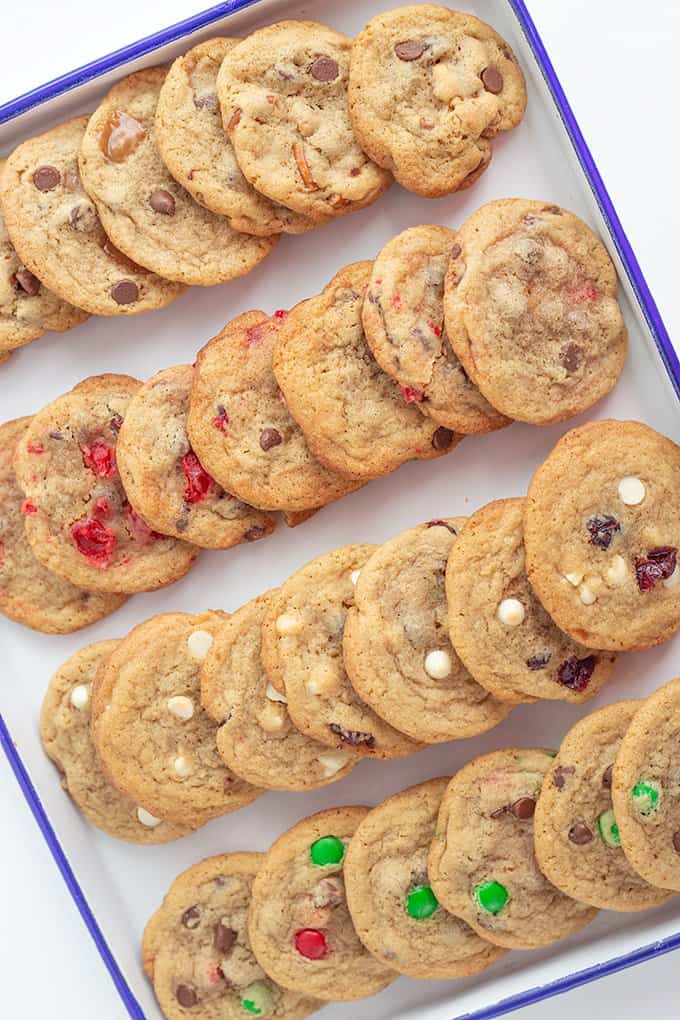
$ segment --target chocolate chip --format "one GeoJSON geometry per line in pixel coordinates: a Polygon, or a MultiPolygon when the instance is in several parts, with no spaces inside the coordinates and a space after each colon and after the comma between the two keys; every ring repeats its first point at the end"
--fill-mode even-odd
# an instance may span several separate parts
{"type": "Polygon", "coordinates": [[[575,766],[559,766],[553,771],[552,775],[553,785],[558,789],[562,789],[565,784],[565,777],[575,773],[575,766]]]}
{"type": "Polygon", "coordinates": [[[117,304],[122,305],[132,304],[138,300],[139,292],[137,284],[131,280],[121,280],[112,286],[110,293],[112,298],[117,304]]]}
{"type": "Polygon", "coordinates": [[[323,82],[333,81],[338,77],[339,71],[338,65],[335,60],[327,56],[319,56],[314,60],[309,69],[312,76],[317,80],[323,82]]]}
{"type": "Polygon", "coordinates": [[[495,810],[490,814],[490,818],[497,819],[507,815],[509,810],[508,805],[505,805],[495,810]]]}
{"type": "Polygon", "coordinates": [[[218,106],[218,100],[215,92],[208,92],[198,96],[194,96],[194,105],[196,109],[206,109],[212,111],[216,110],[218,106]]]}
{"type": "Polygon", "coordinates": [[[220,953],[224,954],[230,950],[237,938],[237,932],[221,923],[215,925],[214,931],[213,946],[220,953]]]}
{"type": "Polygon", "coordinates": [[[530,797],[522,797],[515,801],[510,807],[511,812],[517,819],[525,820],[533,817],[535,811],[536,803],[535,799],[530,797]]]}
{"type": "Polygon", "coordinates": [[[260,445],[263,451],[267,451],[273,447],[282,444],[282,439],[281,434],[275,428],[266,428],[261,432],[260,439],[260,445]]]}
{"type": "Polygon", "coordinates": [[[610,789],[612,784],[612,778],[613,764],[610,764],[605,770],[602,777],[602,786],[607,789],[610,789]]]}
{"type": "Polygon", "coordinates": [[[20,289],[30,296],[36,296],[40,289],[40,282],[37,277],[24,267],[18,270],[15,275],[15,279],[20,289]]]}
{"type": "Polygon", "coordinates": [[[179,985],[176,990],[176,999],[181,1006],[185,1008],[190,1008],[194,1006],[198,1003],[198,997],[195,989],[187,985],[179,985]]]}
{"type": "Polygon", "coordinates": [[[394,52],[399,59],[407,62],[417,60],[428,47],[427,43],[421,40],[407,40],[396,44],[394,48],[394,52]]]}
{"type": "Polygon", "coordinates": [[[568,837],[571,842],[577,845],[584,845],[592,841],[593,837],[592,831],[583,820],[579,820],[571,827],[568,833],[568,837]]]}
{"type": "Polygon", "coordinates": [[[528,669],[533,671],[545,668],[548,664],[551,658],[551,653],[542,653],[530,657],[526,662],[528,669]]]}
{"type": "Polygon", "coordinates": [[[244,535],[244,539],[247,541],[254,541],[260,539],[265,533],[265,529],[260,526],[249,528],[244,535]]]}
{"type": "Polygon", "coordinates": [[[563,215],[562,211],[559,206],[553,205],[543,207],[542,212],[549,213],[553,215],[563,215]]]}
{"type": "Polygon", "coordinates": [[[118,434],[123,423],[123,418],[119,415],[114,415],[109,424],[112,431],[116,436],[118,434]]]}
{"type": "Polygon", "coordinates": [[[85,201],[76,204],[71,209],[69,213],[69,225],[75,230],[79,232],[87,232],[92,230],[96,227],[98,219],[97,214],[91,203],[85,201]]]}
{"type": "Polygon", "coordinates": [[[437,519],[427,522],[426,527],[429,528],[439,526],[446,528],[450,532],[454,535],[458,534],[456,531],[447,521],[437,519]]]}
{"type": "Polygon", "coordinates": [[[55,440],[64,440],[64,434],[58,430],[53,430],[48,433],[49,437],[55,440]]]}
{"type": "Polygon", "coordinates": [[[445,427],[441,426],[433,434],[431,442],[434,449],[440,451],[448,449],[456,434],[451,430],[445,427]]]}
{"type": "Polygon", "coordinates": [[[346,730],[338,724],[332,723],[329,727],[332,732],[341,738],[342,742],[355,746],[364,745],[370,748],[374,747],[375,741],[373,734],[350,730],[346,730]]]}
{"type": "Polygon", "coordinates": [[[32,178],[34,186],[41,192],[48,192],[53,190],[60,184],[61,176],[59,172],[54,166],[49,165],[45,165],[37,168],[32,178]]]}
{"type": "Polygon", "coordinates": [[[181,518],[178,518],[175,523],[176,530],[182,533],[187,530],[188,524],[188,519],[185,517],[181,518]]]}
{"type": "Polygon", "coordinates": [[[450,253],[450,258],[454,260],[458,258],[462,252],[462,248],[460,244],[456,243],[452,246],[450,253]]]}
{"type": "Polygon", "coordinates": [[[493,66],[489,66],[481,72],[480,77],[484,86],[485,90],[493,94],[498,94],[502,91],[504,82],[503,76],[499,70],[493,66]]]}
{"type": "Polygon", "coordinates": [[[673,834],[672,839],[672,843],[674,848],[676,852],[680,853],[680,829],[673,834]]]}
{"type": "Polygon", "coordinates": [[[185,911],[182,916],[182,925],[189,930],[194,930],[199,926],[202,912],[199,905],[194,905],[185,911]]]}
{"type": "Polygon", "coordinates": [[[165,190],[158,190],[151,193],[149,200],[149,204],[154,211],[160,214],[170,216],[174,216],[176,206],[174,197],[171,193],[165,190]]]}
{"type": "Polygon", "coordinates": [[[574,372],[578,367],[581,362],[581,349],[576,343],[568,343],[561,348],[559,352],[559,358],[560,362],[567,372],[574,372]]]}

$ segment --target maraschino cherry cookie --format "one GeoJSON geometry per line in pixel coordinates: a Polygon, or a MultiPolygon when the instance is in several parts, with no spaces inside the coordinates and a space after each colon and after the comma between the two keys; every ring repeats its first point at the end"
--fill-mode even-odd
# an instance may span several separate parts
{"type": "Polygon", "coordinates": [[[661,687],[641,704],[626,730],[616,757],[612,774],[612,799],[622,847],[630,866],[646,881],[665,890],[680,892],[680,802],[677,761],[678,735],[680,731],[680,679],[676,679],[661,687]]]}
{"type": "Polygon", "coordinates": [[[534,591],[559,627],[587,646],[617,650],[634,650],[653,646],[670,638],[680,627],[680,447],[641,422],[609,420],[588,423],[567,433],[554,448],[530,482],[524,521],[527,570],[534,591]]]}
{"type": "Polygon", "coordinates": [[[534,815],[534,839],[536,856],[541,873],[568,896],[601,909],[636,911],[656,906],[669,898],[670,893],[649,884],[634,871],[621,848],[618,820],[613,809],[611,792],[613,764],[628,726],[641,703],[633,699],[607,705],[578,721],[564,737],[558,753],[545,777],[534,815]]]}
{"type": "Polygon", "coordinates": [[[31,417],[26,417],[0,425],[0,613],[21,624],[46,633],[70,633],[97,621],[115,611],[126,600],[124,595],[109,593],[92,593],[79,588],[46,569],[35,556],[27,539],[24,512],[30,509],[16,480],[13,465],[13,460],[17,446],[29,428],[31,417]]]}
{"type": "Polygon", "coordinates": [[[14,470],[25,495],[26,532],[34,553],[49,570],[87,590],[118,593],[153,590],[173,582],[188,572],[199,551],[194,547],[153,531],[129,503],[120,480],[116,460],[117,437],[129,402],[142,384],[130,377],[111,374],[91,377],[38,412],[17,447],[14,470]]]}
{"type": "Polygon", "coordinates": [[[253,505],[272,510],[303,512],[320,507],[356,489],[361,485],[326,468],[311,454],[302,431],[288,411],[272,369],[272,356],[285,313],[277,312],[272,318],[259,311],[251,311],[237,317],[203,347],[197,358],[191,394],[188,427],[193,446],[206,469],[231,492],[253,505]]]}
{"type": "Polygon", "coordinates": [[[183,872],[172,884],[161,905],[145,927],[142,948],[143,967],[151,980],[161,1009],[168,1020],[181,1020],[188,1015],[203,1020],[241,1020],[248,1015],[270,1020],[303,1020],[323,1004],[283,988],[270,979],[257,962],[250,947],[247,922],[252,883],[265,855],[256,853],[232,853],[206,859],[183,872]]]}
{"type": "Polygon", "coordinates": [[[348,846],[344,867],[346,897],[355,929],[362,942],[376,959],[400,973],[416,978],[439,979],[461,978],[479,973],[504,955],[504,950],[481,938],[463,921],[449,913],[440,905],[430,885],[427,870],[428,851],[434,834],[441,800],[449,778],[437,778],[399,792],[371,810],[359,824],[348,846]]]}
{"type": "Polygon", "coordinates": [[[91,690],[96,674],[119,644],[119,640],[108,640],[85,646],[62,664],[52,678],[42,704],[40,719],[41,738],[45,751],[62,774],[62,785],[87,820],[103,831],[119,839],[146,845],[163,843],[188,835],[197,825],[159,820],[138,803],[128,798],[111,785],[103,773],[95,751],[91,730],[91,690]]]}
{"type": "Polygon", "coordinates": [[[526,575],[523,536],[524,498],[496,500],[483,507],[469,518],[451,549],[446,574],[446,587],[450,640],[475,680],[499,698],[511,701],[530,701],[540,698],[580,703],[596,695],[614,669],[615,655],[584,647],[558,629],[535,595],[526,575]]]}
{"type": "Polygon", "coordinates": [[[352,1001],[378,992],[395,978],[395,972],[370,954],[358,938],[347,906],[343,873],[344,860],[350,840],[369,809],[365,807],[341,807],[320,812],[299,822],[276,840],[266,855],[253,884],[248,927],[253,952],[264,970],[280,985],[326,1000],[352,1001]]]}
{"type": "Polygon", "coordinates": [[[232,774],[218,754],[215,744],[217,726],[200,704],[200,668],[225,614],[210,611],[202,614],[169,613],[154,617],[134,628],[115,650],[97,678],[93,695],[93,730],[95,742],[106,775],[122,793],[140,802],[159,819],[185,822],[206,821],[249,804],[262,792],[232,774]]]}
{"type": "Polygon", "coordinates": [[[504,198],[480,207],[460,228],[446,279],[444,307],[447,336],[471,379],[492,405],[508,417],[536,424],[561,421],[585,411],[615,387],[628,353],[626,330],[617,301],[617,274],[606,250],[589,226],[570,212],[544,202],[504,198]]]}
{"type": "Polygon", "coordinates": [[[215,632],[215,639],[201,670],[201,698],[203,706],[218,724],[217,749],[229,768],[246,781],[268,789],[297,790],[313,789],[340,780],[350,773],[358,761],[356,756],[330,749],[327,745],[306,737],[295,728],[287,711],[286,698],[272,688],[263,669],[261,659],[261,626],[270,601],[269,595],[265,594],[251,601],[222,622],[215,632]]]}
{"type": "Polygon", "coordinates": [[[274,518],[241,502],[212,478],[191,446],[187,431],[189,399],[194,371],[190,365],[179,365],[159,371],[138,389],[129,403],[116,447],[118,468],[129,501],[150,527],[160,532],[206,548],[228,548],[245,541],[253,541],[270,534],[276,525],[274,518]]]}
{"type": "Polygon", "coordinates": [[[345,668],[356,692],[380,717],[415,740],[431,743],[471,736],[492,728],[510,712],[512,706],[495,698],[474,680],[456,654],[448,636],[447,602],[444,583],[448,554],[466,518],[433,520],[406,531],[378,547],[360,570],[354,592],[354,606],[348,611],[343,634],[343,655],[345,668]]]}
{"type": "Polygon", "coordinates": [[[272,252],[277,237],[257,237],[236,232],[225,217],[213,213],[197,203],[172,177],[162,162],[154,134],[154,120],[158,96],[167,72],[162,68],[148,68],[128,76],[113,87],[89,120],[80,148],[79,165],[84,185],[95,204],[105,230],[115,245],[130,258],[167,279],[194,285],[210,285],[224,282],[249,272],[272,252]]]}
{"type": "Polygon", "coordinates": [[[455,447],[460,437],[422,414],[407,400],[397,384],[382,371],[368,348],[361,321],[361,308],[373,265],[369,262],[359,262],[341,269],[320,295],[296,305],[284,320],[273,359],[274,372],[291,414],[301,427],[312,452],[324,464],[347,477],[365,480],[387,474],[409,459],[428,459],[442,455],[455,447]]]}
{"type": "Polygon", "coordinates": [[[475,758],[456,773],[444,793],[428,863],[429,882],[439,902],[452,913],[464,920],[485,939],[506,948],[529,949],[547,945],[578,931],[594,918],[596,910],[563,894],[539,872],[534,854],[533,815],[544,777],[552,766],[553,755],[543,749],[501,749],[475,758]]]}
{"type": "Polygon", "coordinates": [[[511,422],[498,413],[486,400],[470,380],[450,345],[445,331],[443,302],[444,282],[450,253],[456,246],[456,232],[441,226],[418,226],[407,229],[389,241],[374,261],[370,280],[362,308],[362,322],[367,342],[380,367],[401,386],[404,397],[439,424],[460,433],[487,432],[506,426],[511,422]]]}
{"type": "MultiPolygon", "coordinates": [[[[273,625],[267,628],[269,641],[274,644],[274,656],[280,667],[280,682],[287,700],[287,708],[294,725],[305,735],[340,751],[377,758],[396,758],[415,753],[423,746],[395,729],[376,714],[353,689],[343,664],[342,645],[345,616],[352,605],[356,576],[374,550],[374,546],[355,545],[338,548],[316,559],[292,575],[274,596],[272,606],[263,618],[266,624],[273,618],[273,625]]],[[[264,641],[262,650],[264,663],[267,670],[270,646],[264,641]]]]}
{"type": "Polygon", "coordinates": [[[108,315],[135,314],[165,306],[179,296],[185,288],[151,273],[133,262],[114,246],[105,233],[94,205],[84,189],[79,174],[77,156],[89,117],[82,116],[63,123],[19,145],[9,157],[0,180],[0,201],[10,240],[25,268],[62,300],[91,314],[108,315]]]}

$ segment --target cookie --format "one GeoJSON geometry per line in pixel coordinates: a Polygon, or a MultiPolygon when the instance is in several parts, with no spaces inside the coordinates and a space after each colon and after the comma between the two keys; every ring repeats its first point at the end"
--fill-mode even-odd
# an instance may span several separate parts
{"type": "Polygon", "coordinates": [[[419,410],[439,424],[461,433],[489,432],[511,423],[491,406],[471,382],[449,343],[444,326],[443,293],[449,255],[456,242],[455,232],[442,226],[417,226],[405,230],[387,243],[375,260],[362,309],[362,323],[368,345],[381,368],[399,384],[406,400],[415,403],[419,410]]]}
{"type": "Polygon", "coordinates": [[[282,21],[255,31],[226,54],[217,78],[217,91],[224,123],[242,172],[251,185],[274,202],[312,219],[323,220],[363,208],[377,199],[391,185],[392,177],[370,160],[358,145],[350,123],[347,93],[351,40],[337,31],[312,21],[282,21]]]}
{"type": "Polygon", "coordinates": [[[16,480],[13,467],[13,460],[16,448],[30,426],[31,418],[27,417],[0,425],[0,613],[19,623],[45,633],[71,633],[103,618],[116,610],[126,600],[124,595],[91,593],[75,586],[47,570],[34,555],[26,536],[24,513],[30,509],[16,480]]]}
{"type": "Polygon", "coordinates": [[[161,906],[148,922],[144,933],[142,953],[145,970],[152,981],[160,1007],[168,1020],[181,1020],[189,1011],[199,1020],[239,1020],[248,1015],[266,1017],[272,1020],[303,1020],[323,1004],[277,986],[265,973],[254,958],[249,942],[247,920],[252,884],[264,855],[256,853],[232,853],[206,859],[183,872],[172,884],[161,906]]]}
{"type": "Polygon", "coordinates": [[[90,725],[92,684],[98,670],[120,643],[117,639],[97,642],[81,649],[60,666],[52,678],[42,704],[40,719],[41,738],[46,753],[55,764],[62,776],[62,785],[86,819],[98,828],[116,838],[139,844],[158,844],[179,838],[194,830],[194,825],[173,823],[153,818],[142,806],[126,797],[108,782],[101,769],[95,752],[90,725]]]}
{"type": "Polygon", "coordinates": [[[92,591],[120,593],[153,590],[175,581],[188,571],[199,552],[195,547],[153,531],[131,506],[122,486],[116,463],[116,443],[129,401],[141,384],[131,377],[110,374],[90,377],[36,414],[18,445],[14,464],[18,482],[25,494],[24,510],[27,536],[35,555],[45,567],[72,583],[92,591]]]}
{"type": "Polygon", "coordinates": [[[536,424],[556,423],[585,411],[615,387],[627,357],[627,334],[618,304],[616,272],[607,251],[588,225],[573,214],[554,205],[522,199],[496,200],[478,209],[460,228],[446,278],[444,306],[447,335],[467,373],[490,403],[508,417],[536,424]]]}
{"type": "Polygon", "coordinates": [[[134,314],[163,307],[179,296],[184,288],[150,272],[133,262],[114,246],[105,233],[94,205],[83,188],[78,168],[78,153],[89,117],[83,116],[65,122],[19,145],[9,157],[0,180],[0,202],[11,242],[25,268],[62,300],[91,314],[107,315],[134,314]]]}
{"type": "Polygon", "coordinates": [[[403,187],[429,198],[469,187],[487,167],[492,155],[491,138],[518,125],[526,107],[526,90],[523,75],[508,44],[489,26],[473,16],[435,5],[419,4],[395,9],[375,16],[353,42],[349,80],[349,105],[353,129],[362,148],[377,164],[391,171],[403,187]]]}
{"type": "Polygon", "coordinates": [[[526,575],[523,536],[523,515],[525,499],[495,500],[473,514],[452,546],[446,573],[446,593],[448,604],[449,634],[453,647],[474,678],[497,697],[509,701],[532,701],[538,698],[580,703],[596,695],[610,676],[615,664],[615,655],[583,646],[559,630],[536,597],[526,575]]]}
{"type": "Polygon", "coordinates": [[[245,541],[252,541],[270,534],[277,523],[272,517],[241,502],[212,478],[191,446],[187,431],[190,393],[194,371],[190,365],[180,365],[163,370],[152,377],[138,389],[129,403],[116,447],[117,462],[122,482],[131,505],[153,529],[205,548],[228,548],[245,541]]]}
{"type": "Polygon", "coordinates": [[[464,922],[441,908],[429,884],[427,868],[428,851],[434,834],[440,803],[448,782],[447,778],[433,779],[396,794],[369,812],[359,824],[348,847],[344,868],[345,889],[352,920],[359,937],[376,959],[400,973],[416,978],[447,979],[466,977],[483,971],[504,955],[504,951],[481,938],[464,922]]]}
{"type": "Polygon", "coordinates": [[[616,756],[612,777],[612,799],[622,847],[630,866],[646,881],[665,890],[680,892],[680,799],[678,795],[678,775],[675,761],[680,725],[680,679],[675,679],[660,688],[643,702],[629,724],[616,756]]]}
{"type": "Polygon", "coordinates": [[[286,699],[270,686],[261,663],[261,625],[269,606],[269,596],[265,594],[253,600],[225,620],[216,631],[214,643],[203,666],[201,676],[201,698],[203,706],[220,726],[217,732],[217,749],[229,768],[246,781],[268,789],[299,791],[313,789],[340,780],[350,773],[359,760],[348,752],[343,756],[326,745],[306,737],[294,727],[287,710],[286,699]]]}
{"type": "Polygon", "coordinates": [[[166,74],[164,68],[148,68],[128,76],[113,87],[90,118],[80,148],[79,165],[84,185],[95,204],[105,230],[115,245],[129,257],[164,278],[185,284],[210,285],[227,281],[251,271],[274,249],[276,237],[258,238],[236,232],[226,218],[213,213],[197,203],[173,178],[163,163],[155,140],[154,121],[158,96],[166,74]]]}
{"type": "Polygon", "coordinates": [[[112,783],[126,795],[140,801],[158,818],[183,822],[206,821],[250,804],[262,791],[239,779],[225,766],[215,747],[216,725],[200,705],[200,668],[225,614],[210,612],[201,614],[169,613],[154,617],[134,628],[115,650],[97,679],[93,700],[93,734],[103,768],[112,783]]]}
{"type": "Polygon", "coordinates": [[[261,655],[262,665],[268,681],[274,690],[280,694],[285,696],[284,672],[281,658],[279,654],[279,634],[277,623],[279,616],[283,614],[283,603],[280,588],[269,591],[269,603],[267,611],[263,617],[261,629],[261,655]]]}
{"type": "Polygon", "coordinates": [[[680,629],[680,567],[677,556],[680,545],[680,447],[642,423],[609,420],[589,423],[567,433],[557,444],[530,482],[524,522],[527,570],[534,591],[559,627],[584,645],[615,650],[645,649],[666,640],[680,629]]]}
{"type": "Polygon", "coordinates": [[[593,919],[597,910],[564,895],[539,872],[534,854],[533,815],[544,777],[552,766],[553,756],[542,749],[501,749],[475,758],[456,773],[443,796],[428,862],[430,884],[439,902],[452,913],[464,920],[482,937],[505,948],[530,949],[550,944],[580,930],[593,919]]]}
{"type": "Polygon", "coordinates": [[[360,483],[351,481],[325,467],[311,454],[303,433],[288,411],[272,369],[272,355],[275,348],[283,315],[269,317],[260,311],[250,311],[234,319],[198,353],[192,385],[188,427],[194,449],[207,470],[230,491],[256,506],[298,512],[320,507],[358,488],[360,483]]]}
{"type": "Polygon", "coordinates": [[[454,651],[448,636],[447,607],[444,579],[448,554],[466,518],[430,521],[402,533],[379,547],[360,570],[354,593],[354,607],[348,611],[344,629],[343,650],[345,669],[356,692],[379,716],[414,740],[432,743],[471,736],[489,730],[508,714],[512,706],[499,701],[474,681],[454,651]]]}
{"type": "Polygon", "coordinates": [[[299,822],[276,840],[266,855],[253,884],[248,926],[252,949],[261,966],[279,985],[327,1000],[352,1001],[379,991],[390,983],[396,975],[388,966],[378,961],[364,948],[355,931],[346,902],[343,872],[343,864],[348,845],[358,825],[369,811],[364,807],[341,807],[320,812],[299,822]]]}
{"type": "Polygon", "coordinates": [[[171,174],[192,196],[196,202],[215,213],[228,217],[233,230],[265,237],[281,232],[299,234],[317,226],[317,222],[272,202],[253,188],[244,177],[223,124],[217,97],[217,76],[225,54],[240,41],[238,39],[214,38],[198,44],[173,62],[160,89],[154,122],[155,136],[162,159],[171,174]]]}
{"type": "Polygon", "coordinates": [[[607,705],[578,721],[564,737],[559,752],[545,778],[536,806],[534,825],[535,850],[539,868],[546,878],[567,895],[598,908],[622,911],[636,911],[657,906],[671,895],[647,883],[631,868],[622,849],[619,829],[612,805],[612,768],[628,725],[640,706],[640,701],[629,700],[607,705]]]}
{"type": "Polygon", "coordinates": [[[355,754],[383,758],[402,757],[417,752],[423,746],[396,730],[376,714],[353,689],[343,664],[342,645],[345,618],[354,601],[354,580],[375,548],[364,544],[339,548],[316,559],[299,570],[281,587],[265,617],[269,624],[263,639],[263,662],[268,673],[272,659],[278,662],[289,713],[293,723],[303,734],[326,745],[355,754]]]}
{"type": "Polygon", "coordinates": [[[342,269],[319,296],[298,304],[284,319],[273,358],[274,372],[291,414],[303,430],[311,452],[328,467],[349,477],[363,480],[384,475],[411,459],[429,459],[446,453],[456,445],[460,437],[423,415],[406,400],[398,385],[381,370],[368,348],[361,323],[363,296],[371,275],[371,262],[359,262],[342,269]]]}

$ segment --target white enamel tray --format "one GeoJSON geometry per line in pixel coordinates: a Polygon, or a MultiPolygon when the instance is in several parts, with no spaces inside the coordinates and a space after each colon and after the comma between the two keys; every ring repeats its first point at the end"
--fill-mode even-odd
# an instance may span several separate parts
{"type": "MultiPolygon", "coordinates": [[[[545,429],[518,425],[489,436],[466,438],[452,457],[409,465],[334,505],[294,531],[281,526],[271,538],[226,552],[205,552],[187,579],[158,593],[133,597],[119,612],[86,631],[67,637],[41,636],[0,618],[0,640],[5,676],[0,695],[0,740],[73,897],[121,994],[121,1014],[158,1020],[160,1014],[138,958],[143,925],[178,872],[207,855],[238,849],[265,849],[282,830],[316,810],[337,804],[374,803],[413,783],[453,771],[476,754],[511,744],[556,746],[573,721],[599,704],[649,692],[678,673],[678,640],[644,653],[624,657],[603,694],[583,708],[552,702],[517,708],[499,727],[479,738],[436,746],[402,762],[363,762],[347,780],[310,794],[270,793],[243,811],[216,821],[194,835],[167,846],[147,848],[120,844],[85,824],[60,787],[56,771],[42,752],[38,731],[38,710],[51,672],[84,643],[120,635],[150,615],[171,610],[234,609],[319,554],[351,541],[379,542],[425,519],[466,514],[493,498],[523,494],[533,471],[564,431],[586,418],[636,418],[680,441],[680,367],[636,260],[522,0],[468,0],[463,6],[493,24],[512,45],[526,73],[529,91],[528,111],[522,126],[496,141],[491,168],[471,190],[435,201],[418,198],[395,186],[373,206],[302,237],[284,238],[273,255],[246,279],[210,289],[193,288],[164,311],[122,319],[92,319],[73,332],[44,339],[14,354],[2,373],[1,420],[29,414],[88,375],[112,370],[144,378],[170,364],[192,361],[198,348],[233,316],[252,308],[283,309],[319,291],[343,264],[373,257],[391,235],[421,222],[456,226],[483,202],[506,195],[539,198],[571,208],[599,231],[619,269],[622,302],[631,342],[630,357],[618,389],[584,418],[545,429]]],[[[402,978],[370,1001],[331,1005],[321,1014],[329,1019],[416,1020],[493,1017],[680,946],[680,903],[673,901],[663,908],[634,916],[602,912],[585,932],[542,951],[511,953],[482,976],[455,982],[419,982],[402,978]]],[[[328,0],[233,0],[90,65],[0,107],[0,152],[5,153],[21,140],[94,105],[112,83],[139,67],[165,62],[210,35],[240,35],[282,17],[314,18],[354,35],[373,14],[392,5],[386,0],[360,0],[344,5],[328,0]]]]}

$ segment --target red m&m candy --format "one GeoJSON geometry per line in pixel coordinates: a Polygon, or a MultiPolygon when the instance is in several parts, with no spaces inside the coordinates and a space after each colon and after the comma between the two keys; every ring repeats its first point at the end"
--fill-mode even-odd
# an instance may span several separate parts
{"type": "Polygon", "coordinates": [[[295,934],[295,946],[300,955],[308,959],[316,960],[324,958],[329,954],[329,949],[323,932],[315,929],[300,929],[295,934]]]}

